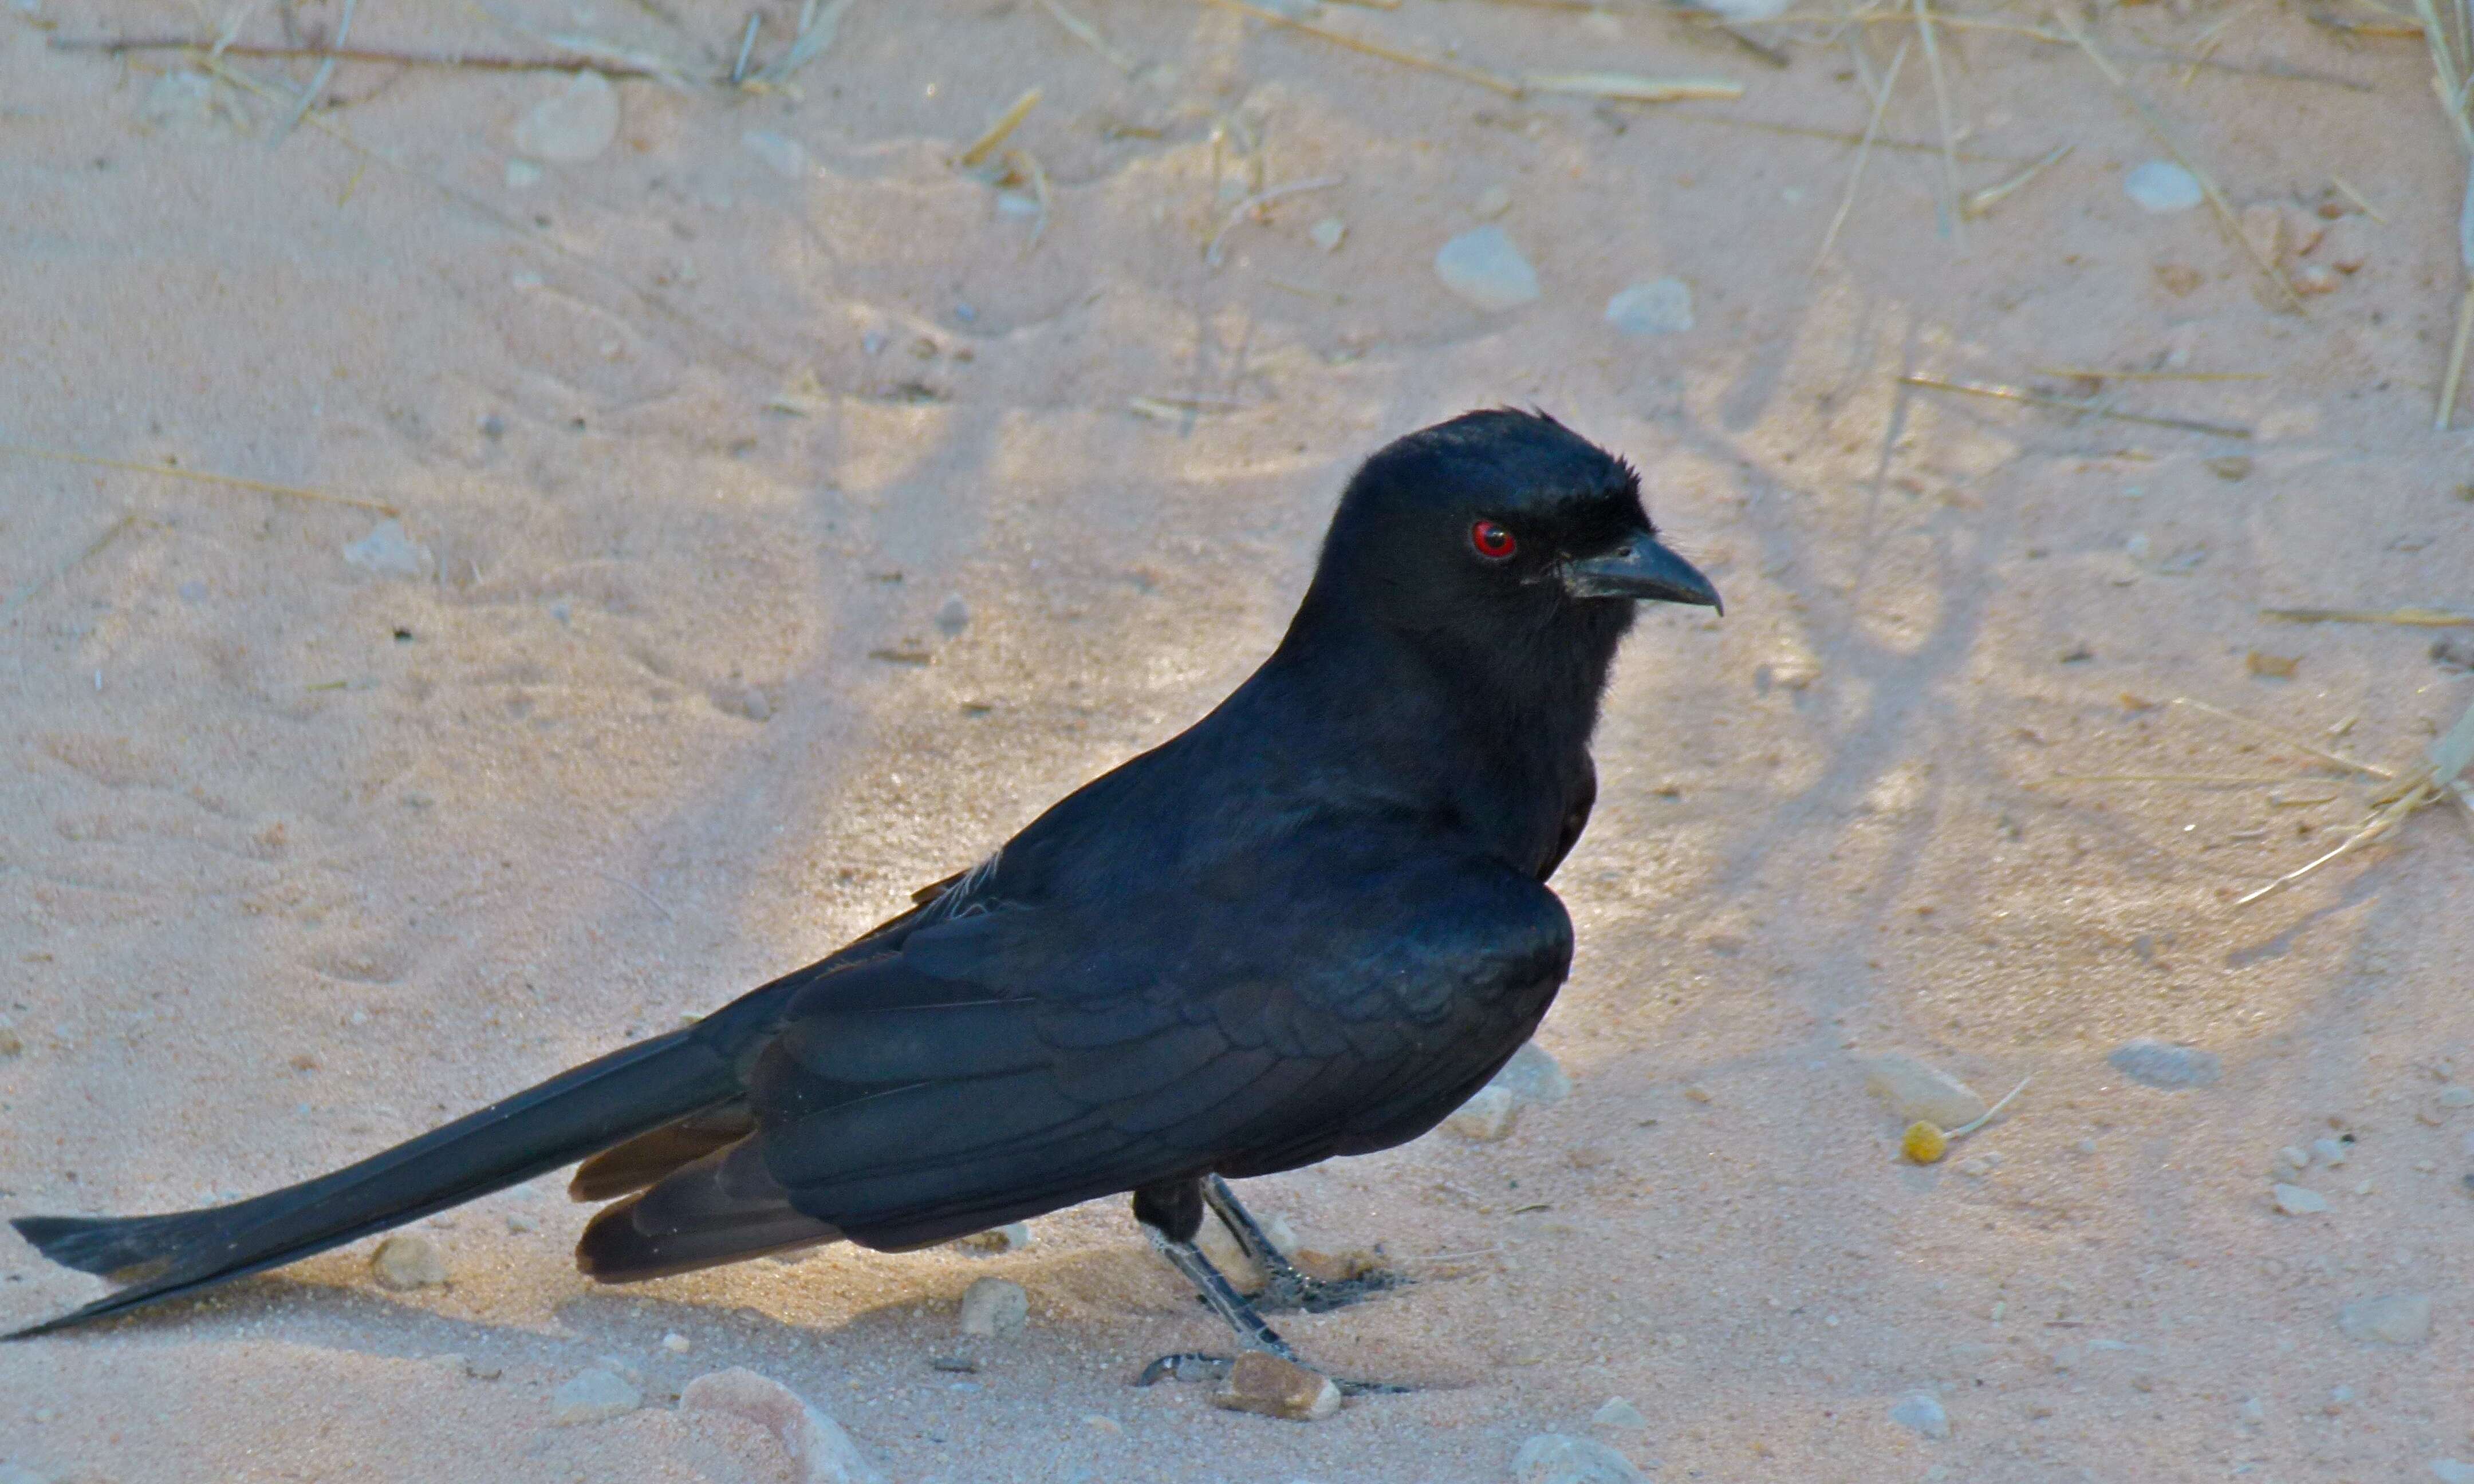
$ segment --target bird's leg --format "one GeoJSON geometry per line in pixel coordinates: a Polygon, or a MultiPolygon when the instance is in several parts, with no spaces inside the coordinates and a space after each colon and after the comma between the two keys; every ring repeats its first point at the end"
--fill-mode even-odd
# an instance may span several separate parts
{"type": "Polygon", "coordinates": [[[1266,1288],[1254,1298],[1257,1308],[1272,1312],[1298,1310],[1322,1312],[1351,1305],[1375,1293],[1400,1285],[1406,1280],[1390,1269],[1377,1269],[1348,1280],[1319,1280],[1300,1272],[1272,1242],[1225,1180],[1214,1174],[1203,1181],[1201,1194],[1207,1208],[1223,1221],[1241,1249],[1267,1278],[1266,1288]]]}
{"type": "MultiPolygon", "coordinates": [[[[1133,1212],[1154,1249],[1194,1284],[1204,1302],[1229,1325],[1243,1348],[1267,1352],[1294,1364],[1301,1364],[1293,1349],[1261,1317],[1254,1304],[1235,1288],[1193,1241],[1211,1197],[1202,1182],[1189,1180],[1163,1183],[1135,1191],[1133,1212]]],[[[1196,1380],[1226,1378],[1235,1358],[1200,1352],[1182,1352],[1160,1357],[1146,1367],[1134,1383],[1146,1387],[1164,1379],[1196,1380]]],[[[1402,1386],[1334,1378],[1344,1394],[1395,1393],[1408,1390],[1402,1386]]],[[[1271,1246],[1232,1196],[1225,1197],[1266,1252],[1271,1246]]]]}
{"type": "MultiPolygon", "coordinates": [[[[1142,1228],[1155,1250],[1194,1284],[1206,1304],[1231,1328],[1243,1348],[1265,1351],[1295,1363],[1295,1351],[1262,1319],[1253,1306],[1190,1240],[1177,1240],[1146,1221],[1142,1228]]],[[[1215,1379],[1227,1376],[1234,1358],[1188,1352],[1161,1357],[1145,1368],[1135,1384],[1145,1387],[1164,1378],[1215,1379]]]]}

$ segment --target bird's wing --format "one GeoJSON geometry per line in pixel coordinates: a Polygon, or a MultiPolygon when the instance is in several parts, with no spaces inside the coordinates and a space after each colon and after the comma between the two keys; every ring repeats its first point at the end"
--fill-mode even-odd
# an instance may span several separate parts
{"type": "Polygon", "coordinates": [[[913,1247],[1161,1179],[1203,1172],[1258,1173],[1397,1142],[1428,1129],[1492,1073],[1542,1015],[1570,962],[1571,929],[1559,901],[1538,883],[1492,860],[1432,860],[1384,869],[1360,850],[1328,860],[1292,851],[1278,876],[1159,891],[1098,907],[1064,901],[1015,903],[986,893],[910,934],[901,948],[804,986],[754,1067],[751,1097],[765,1162],[798,1209],[872,1247],[913,1247]]]}

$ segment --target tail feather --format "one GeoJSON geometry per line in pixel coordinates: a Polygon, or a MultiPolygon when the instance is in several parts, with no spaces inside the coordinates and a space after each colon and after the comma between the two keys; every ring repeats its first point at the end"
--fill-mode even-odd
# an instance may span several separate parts
{"type": "Polygon", "coordinates": [[[601,1210],[588,1225],[575,1253],[579,1269],[600,1282],[626,1282],[664,1277],[838,1239],[843,1233],[831,1224],[793,1209],[787,1190],[771,1176],[754,1140],[747,1139],[706,1155],[668,1173],[645,1191],[601,1210]]]}
{"type": "Polygon", "coordinates": [[[44,1257],[83,1271],[115,1278],[130,1284],[83,1307],[5,1336],[20,1340],[208,1287],[310,1256],[521,1182],[741,1093],[732,1059],[720,1045],[688,1028],[610,1054],[405,1143],[326,1176],[231,1205],[164,1215],[123,1218],[32,1216],[12,1223],[44,1257]]]}
{"type": "Polygon", "coordinates": [[[577,1202],[603,1202],[647,1187],[674,1170],[749,1135],[755,1128],[754,1115],[744,1101],[701,1112],[643,1133],[583,1161],[570,1182],[568,1194],[577,1202]]]}

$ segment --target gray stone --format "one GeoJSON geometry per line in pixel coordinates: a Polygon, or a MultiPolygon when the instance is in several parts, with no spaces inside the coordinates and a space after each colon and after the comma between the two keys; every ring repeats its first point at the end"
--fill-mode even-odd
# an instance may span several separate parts
{"type": "Polygon", "coordinates": [[[448,1273],[442,1254],[427,1238],[417,1233],[400,1233],[385,1238],[371,1256],[370,1269],[380,1286],[397,1292],[447,1284],[448,1273]]]}
{"type": "Polygon", "coordinates": [[[785,179],[797,180],[806,173],[808,160],[804,147],[798,141],[778,133],[763,131],[748,131],[742,133],[741,145],[769,169],[785,179]]]}
{"type": "Polygon", "coordinates": [[[1447,241],[1435,256],[1435,272],[1448,289],[1480,310],[1500,311],[1537,300],[1542,293],[1534,269],[1501,227],[1490,225],[1461,234],[1447,241]]]}
{"type": "Polygon", "coordinates": [[[1490,1082],[1489,1086],[1503,1089],[1523,1105],[1551,1106],[1563,1101],[1571,1091],[1574,1084],[1553,1056],[1532,1041],[1522,1045],[1490,1082]]]}
{"type": "Polygon", "coordinates": [[[2279,1183],[2272,1186],[2273,1201],[2278,1209],[2288,1215],[2313,1214],[2324,1212],[2329,1209],[2325,1198],[2316,1190],[2289,1184],[2279,1183]]]}
{"type": "Polygon", "coordinates": [[[551,1422],[555,1425],[578,1425],[605,1421],[637,1409],[643,1402],[641,1388],[608,1370],[592,1369],[580,1373],[557,1388],[552,1399],[551,1422]]]}
{"type": "Polygon", "coordinates": [[[2429,1339],[2432,1330],[2433,1302],[2427,1295],[2390,1294],[2344,1304],[2340,1313],[2340,1328],[2347,1337],[2359,1342],[2416,1347],[2429,1339]]]}
{"type": "Polygon", "coordinates": [[[1512,1467],[1516,1484],[1646,1484],[1645,1476],[1615,1449],[1596,1441],[1564,1434],[1545,1433],[1530,1437],[1517,1450],[1512,1467]]]}
{"type": "Polygon", "coordinates": [[[1028,1293],[1018,1284],[1000,1279],[983,1278],[968,1286],[960,1303],[959,1324],[963,1334],[986,1337],[1012,1334],[1026,1328],[1029,1313],[1028,1293]]]}
{"type": "Polygon", "coordinates": [[[993,1254],[1023,1250],[1031,1244],[1032,1238],[1028,1223],[1016,1222],[990,1229],[956,1239],[953,1245],[969,1251],[993,1254]]]}
{"type": "Polygon", "coordinates": [[[2330,1167],[2340,1166],[2347,1162],[2349,1156],[2348,1148],[2341,1139],[2324,1137],[2315,1140],[2311,1147],[2314,1155],[2320,1164],[2330,1167]]]}
{"type": "Polygon", "coordinates": [[[141,122],[150,127],[164,130],[231,126],[239,121],[230,101],[217,91],[215,80],[205,72],[176,68],[158,77],[138,108],[141,122]]]}
{"type": "Polygon", "coordinates": [[[2221,1062],[2215,1054],[2201,1049],[2142,1038],[2125,1042],[2108,1055],[2108,1063],[2124,1075],[2147,1087],[2179,1091],[2215,1083],[2221,1075],[2221,1062]]]}
{"type": "Polygon", "coordinates": [[[1946,1130],[1963,1126],[1985,1113],[1987,1106],[1981,1097],[1963,1083],[1915,1058],[1894,1053],[1872,1058],[1865,1064],[1866,1089],[1904,1123],[1925,1121],[1946,1130]]]}
{"type": "Polygon", "coordinates": [[[597,157],[616,140],[620,121],[620,105],[617,88],[597,71],[578,71],[560,91],[535,105],[515,127],[514,141],[518,152],[537,159],[569,164],[583,163],[597,157]]]}
{"type": "Polygon", "coordinates": [[[1894,1403],[1887,1412],[1890,1420],[1928,1438],[1938,1440],[1948,1438],[1951,1429],[1946,1410],[1936,1397],[1927,1392],[1917,1392],[1894,1403]]]}
{"type": "Polygon", "coordinates": [[[1345,240],[1347,228],[1345,220],[1335,216],[1319,220],[1309,230],[1309,238],[1318,247],[1327,252],[1336,251],[1345,240]]]}
{"type": "Polygon", "coordinates": [[[778,1382],[742,1367],[695,1377],[680,1394],[681,1410],[717,1410],[754,1423],[772,1433],[790,1458],[795,1484],[884,1484],[885,1476],[832,1417],[778,1382]]]}
{"type": "Polygon", "coordinates": [[[2126,194],[2145,210],[2153,213],[2172,213],[2190,209],[2203,203],[2205,195],[2199,181],[2188,169],[2171,160],[2151,159],[2125,173],[2122,184],[2126,194]]]}
{"type": "Polygon", "coordinates": [[[938,630],[949,637],[958,635],[969,625],[971,614],[967,603],[959,594],[951,594],[943,601],[934,617],[938,630]]]}
{"type": "Polygon", "coordinates": [[[1610,1399],[1593,1413],[1590,1419],[1591,1425],[1612,1430],[1636,1431],[1646,1430],[1649,1424],[1644,1415],[1627,1400],[1619,1397],[1610,1399]]]}
{"type": "Polygon", "coordinates": [[[417,579],[426,576],[433,567],[433,556],[427,547],[410,539],[400,519],[390,518],[377,524],[367,536],[342,548],[346,562],[382,576],[417,579]]]}
{"type": "Polygon", "coordinates": [[[2467,1464],[2452,1458],[2433,1459],[2429,1464],[2430,1472],[2442,1484],[2474,1484],[2474,1464],[2467,1464]]]}
{"type": "Polygon", "coordinates": [[[1691,289],[1681,280],[1673,277],[1665,277],[1631,285],[1612,296],[1606,306],[1603,319],[1620,334],[1635,337],[1680,333],[1691,330],[1695,323],[1691,289]]]}
{"type": "Polygon", "coordinates": [[[1443,1129],[1472,1142],[1496,1142],[1508,1137],[1516,1125],[1521,1104],[1510,1091],[1500,1087],[1490,1085],[1482,1089],[1443,1120],[1443,1129]]]}

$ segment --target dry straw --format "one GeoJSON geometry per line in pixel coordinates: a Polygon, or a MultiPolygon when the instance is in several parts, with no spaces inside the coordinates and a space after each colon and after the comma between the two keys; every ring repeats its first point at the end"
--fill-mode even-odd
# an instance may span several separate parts
{"type": "Polygon", "coordinates": [[[2467,178],[2458,225],[2459,250],[2464,279],[2455,331],[2435,415],[2435,428],[2449,430],[2459,398],[2469,344],[2474,338],[2474,100],[2468,97],[2474,90],[2474,0],[2416,0],[2416,8],[2434,63],[2433,87],[2467,156],[2467,178]]]}

